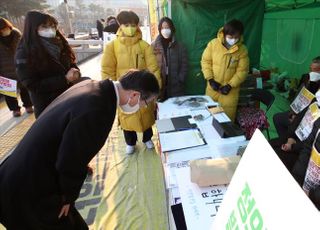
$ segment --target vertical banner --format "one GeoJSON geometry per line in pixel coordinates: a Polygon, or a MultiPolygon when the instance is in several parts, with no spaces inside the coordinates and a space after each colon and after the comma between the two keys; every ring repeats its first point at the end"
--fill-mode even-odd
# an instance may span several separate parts
{"type": "Polygon", "coordinates": [[[18,81],[14,80],[0,76],[0,94],[7,95],[5,96],[17,97],[17,82],[18,81]]]}
{"type": "Polygon", "coordinates": [[[297,114],[307,107],[311,102],[315,96],[308,90],[304,87],[300,90],[300,91],[298,95],[294,100],[290,106],[293,111],[297,114]]]}
{"type": "Polygon", "coordinates": [[[154,41],[158,34],[158,25],[157,10],[157,6],[155,2],[155,0],[148,0],[149,15],[150,21],[150,25],[151,41],[154,41]]]}
{"type": "Polygon", "coordinates": [[[319,136],[320,131],[318,131],[317,136],[315,139],[311,153],[311,155],[307,169],[305,179],[303,186],[304,191],[308,194],[310,190],[320,185],[320,156],[319,149],[316,148],[316,142],[320,140],[320,134],[319,136]]]}

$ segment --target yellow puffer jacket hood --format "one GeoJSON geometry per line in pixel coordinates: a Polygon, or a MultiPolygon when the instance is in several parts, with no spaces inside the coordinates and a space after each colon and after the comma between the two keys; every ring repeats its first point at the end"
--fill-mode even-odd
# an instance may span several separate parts
{"type": "MultiPolygon", "coordinates": [[[[131,69],[148,70],[156,76],[160,86],[161,84],[160,71],[158,67],[157,61],[152,48],[148,43],[142,40],[142,34],[140,29],[138,27],[135,36],[127,38],[120,27],[117,33],[117,38],[105,45],[101,62],[101,73],[102,79],[108,78],[113,80],[117,80],[131,69]]],[[[141,108],[138,112],[129,115],[125,114],[118,110],[119,114],[120,125],[124,130],[142,132],[151,127],[155,121],[154,112],[155,108],[155,104],[151,104],[145,108],[141,108]]]]}

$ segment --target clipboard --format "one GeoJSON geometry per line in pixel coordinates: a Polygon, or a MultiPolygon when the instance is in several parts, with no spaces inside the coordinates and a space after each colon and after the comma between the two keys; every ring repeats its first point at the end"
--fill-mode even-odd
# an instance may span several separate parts
{"type": "Polygon", "coordinates": [[[178,131],[167,132],[163,133],[159,133],[159,138],[161,146],[161,150],[162,152],[166,152],[183,149],[199,146],[201,146],[207,144],[199,129],[197,128],[195,129],[189,129],[178,131]]]}

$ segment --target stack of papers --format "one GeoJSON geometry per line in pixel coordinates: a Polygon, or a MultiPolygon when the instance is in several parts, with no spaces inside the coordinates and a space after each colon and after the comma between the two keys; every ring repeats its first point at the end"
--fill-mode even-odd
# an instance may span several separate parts
{"type": "Polygon", "coordinates": [[[163,133],[159,133],[159,137],[161,145],[161,148],[162,152],[172,151],[175,150],[193,147],[203,145],[207,144],[206,143],[199,130],[200,129],[187,129],[189,130],[184,130],[180,131],[163,133]]]}

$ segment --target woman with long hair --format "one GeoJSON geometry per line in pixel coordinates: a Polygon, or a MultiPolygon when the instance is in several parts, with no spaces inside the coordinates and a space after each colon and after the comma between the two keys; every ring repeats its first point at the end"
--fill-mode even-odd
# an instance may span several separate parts
{"type": "Polygon", "coordinates": [[[187,77],[188,65],[188,58],[186,49],[183,44],[176,39],[175,34],[175,27],[172,20],[167,17],[163,17],[158,24],[158,28],[159,34],[155,40],[151,45],[154,49],[154,52],[157,58],[158,64],[161,70],[162,88],[160,96],[160,100],[163,101],[171,97],[181,96],[185,95],[185,82],[187,77]]]}
{"type": "MultiPolygon", "coordinates": [[[[15,72],[14,58],[17,46],[21,38],[21,34],[19,30],[13,26],[11,22],[4,18],[0,17],[0,76],[2,76],[13,80],[17,80],[16,70],[15,72]]],[[[20,90],[20,96],[24,106],[27,113],[33,113],[32,105],[27,89],[21,85],[18,81],[18,87],[20,90]]],[[[17,98],[8,96],[4,96],[7,105],[10,111],[12,111],[14,117],[18,117],[22,115],[21,114],[20,107],[17,98]]]]}
{"type": "Polygon", "coordinates": [[[80,79],[80,71],[76,64],[76,59],[74,53],[65,38],[57,28],[58,22],[54,17],[46,13],[35,11],[29,11],[26,16],[22,38],[17,50],[16,57],[16,64],[18,77],[23,85],[29,90],[32,102],[33,102],[36,118],[40,115],[43,110],[58,96],[80,79]]]}

